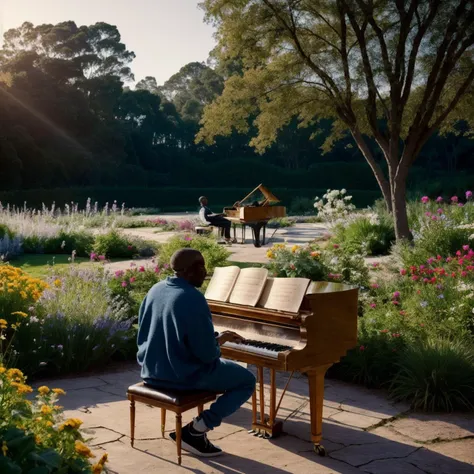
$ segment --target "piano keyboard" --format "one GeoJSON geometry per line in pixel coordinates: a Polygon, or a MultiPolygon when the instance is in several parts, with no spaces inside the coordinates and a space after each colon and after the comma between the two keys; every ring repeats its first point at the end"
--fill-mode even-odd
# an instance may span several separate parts
{"type": "Polygon", "coordinates": [[[293,349],[294,347],[273,343],[247,339],[241,343],[227,342],[221,346],[224,347],[238,350],[244,352],[251,353],[259,355],[276,359],[278,358],[278,354],[281,352],[293,349]]]}

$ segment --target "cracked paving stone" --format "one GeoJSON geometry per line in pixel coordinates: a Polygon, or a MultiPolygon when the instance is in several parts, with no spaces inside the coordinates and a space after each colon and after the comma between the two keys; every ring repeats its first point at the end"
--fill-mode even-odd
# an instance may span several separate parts
{"type": "Polygon", "coordinates": [[[330,416],[331,420],[353,427],[365,429],[380,423],[380,419],[356,413],[346,412],[348,411],[343,411],[330,416]]]}
{"type": "Polygon", "coordinates": [[[422,470],[404,460],[390,459],[388,460],[380,460],[374,461],[362,467],[363,470],[371,474],[426,474],[422,470]]]}
{"type": "Polygon", "coordinates": [[[398,432],[415,440],[425,443],[437,440],[453,440],[463,438],[469,436],[474,436],[474,415],[470,414],[430,414],[420,413],[418,414],[411,414],[403,418],[395,420],[387,425],[392,427],[398,432]]]}
{"type": "Polygon", "coordinates": [[[91,446],[96,446],[112,442],[117,441],[124,436],[124,435],[103,427],[93,427],[95,428],[84,429],[83,431],[87,438],[93,438],[88,444],[91,446]]]}
{"type": "Polygon", "coordinates": [[[336,459],[346,462],[353,466],[361,466],[376,460],[392,458],[403,458],[409,455],[418,449],[418,448],[409,445],[387,441],[380,441],[380,442],[368,444],[348,446],[338,451],[335,451],[331,456],[336,459]]]}
{"type": "Polygon", "coordinates": [[[408,456],[405,460],[410,463],[417,466],[426,473],[431,474],[473,474],[474,470],[474,460],[473,456],[474,440],[463,440],[426,446],[408,456]],[[471,441],[471,443],[465,443],[471,441]]]}

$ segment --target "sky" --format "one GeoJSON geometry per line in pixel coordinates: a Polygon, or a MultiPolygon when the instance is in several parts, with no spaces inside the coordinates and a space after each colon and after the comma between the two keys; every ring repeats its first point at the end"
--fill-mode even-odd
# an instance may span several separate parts
{"type": "Polygon", "coordinates": [[[123,41],[129,50],[134,51],[136,57],[131,65],[136,81],[148,76],[154,76],[160,85],[186,64],[193,61],[206,61],[210,50],[214,48],[213,28],[204,22],[204,12],[198,8],[198,0],[0,0],[0,36],[9,29],[20,26],[23,22],[28,21],[36,25],[46,23],[53,24],[69,20],[75,21],[78,26],[92,24],[101,21],[117,26],[123,41]]]}

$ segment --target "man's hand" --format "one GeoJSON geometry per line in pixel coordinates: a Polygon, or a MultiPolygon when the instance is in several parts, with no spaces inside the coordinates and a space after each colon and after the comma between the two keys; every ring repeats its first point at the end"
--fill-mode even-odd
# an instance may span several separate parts
{"type": "Polygon", "coordinates": [[[245,339],[236,333],[232,331],[224,331],[224,332],[220,334],[217,338],[218,344],[222,345],[227,342],[242,343],[245,339]]]}

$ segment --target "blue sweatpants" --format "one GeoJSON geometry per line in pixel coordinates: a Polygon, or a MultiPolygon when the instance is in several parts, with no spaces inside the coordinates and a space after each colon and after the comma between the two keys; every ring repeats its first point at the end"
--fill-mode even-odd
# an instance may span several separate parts
{"type": "Polygon", "coordinates": [[[213,429],[221,424],[222,420],[238,410],[251,396],[255,389],[256,380],[254,375],[248,370],[235,362],[225,359],[220,359],[210,371],[202,374],[197,381],[191,384],[177,384],[170,382],[159,381],[159,387],[164,388],[183,390],[204,390],[223,393],[210,405],[209,409],[204,410],[201,415],[206,425],[209,429],[213,429]]]}

